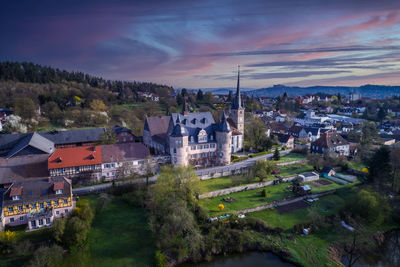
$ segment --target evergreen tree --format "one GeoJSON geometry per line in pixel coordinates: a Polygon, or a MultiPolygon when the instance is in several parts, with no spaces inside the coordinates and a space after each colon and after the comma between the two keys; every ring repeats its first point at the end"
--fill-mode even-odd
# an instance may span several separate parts
{"type": "Polygon", "coordinates": [[[273,159],[277,161],[278,160],[280,160],[281,156],[280,157],[280,153],[277,147],[274,152],[273,159]]]}
{"type": "Polygon", "coordinates": [[[380,108],[379,109],[377,116],[378,121],[382,123],[382,122],[385,118],[387,114],[386,115],[386,111],[385,108],[382,107],[380,108]]]}
{"type": "Polygon", "coordinates": [[[230,102],[232,101],[232,91],[229,91],[227,101],[230,102]]]}
{"type": "Polygon", "coordinates": [[[204,100],[204,96],[202,91],[200,88],[197,94],[196,99],[198,101],[203,101],[204,100]]]}
{"type": "Polygon", "coordinates": [[[388,184],[392,182],[393,169],[392,168],[390,155],[390,151],[387,147],[383,146],[377,150],[373,155],[369,161],[368,165],[369,173],[369,181],[373,183],[378,192],[384,189],[388,184]]]}

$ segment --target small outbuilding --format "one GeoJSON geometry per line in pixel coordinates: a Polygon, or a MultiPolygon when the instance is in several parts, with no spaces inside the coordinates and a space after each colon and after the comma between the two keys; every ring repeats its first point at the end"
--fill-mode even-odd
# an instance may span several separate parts
{"type": "Polygon", "coordinates": [[[318,173],[314,172],[308,172],[306,173],[305,173],[298,175],[298,180],[301,182],[309,182],[314,181],[319,179],[319,177],[318,173]]]}
{"type": "Polygon", "coordinates": [[[324,166],[321,172],[321,176],[325,178],[334,176],[336,175],[336,171],[332,168],[327,166],[324,166]]]}

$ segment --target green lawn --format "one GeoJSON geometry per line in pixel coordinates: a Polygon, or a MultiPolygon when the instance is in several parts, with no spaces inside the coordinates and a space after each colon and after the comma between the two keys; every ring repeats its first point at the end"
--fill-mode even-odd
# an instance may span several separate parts
{"type": "Polygon", "coordinates": [[[201,193],[204,193],[218,190],[237,186],[246,184],[259,182],[259,180],[254,178],[248,178],[246,174],[242,175],[228,176],[225,177],[215,178],[204,180],[200,182],[201,188],[201,193]]]}
{"type": "Polygon", "coordinates": [[[261,194],[262,188],[239,192],[223,196],[212,198],[204,199],[200,200],[200,204],[208,208],[211,215],[221,214],[234,211],[257,206],[270,203],[270,202],[283,199],[288,196],[292,196],[294,194],[286,189],[290,184],[285,183],[278,185],[265,187],[267,193],[267,197],[262,197],[261,194]],[[236,200],[230,203],[222,200],[227,197],[230,197],[236,200]],[[218,205],[222,203],[225,207],[224,211],[219,211],[218,205]]]}
{"type": "Polygon", "coordinates": [[[271,209],[254,212],[245,214],[246,216],[259,218],[265,221],[269,226],[274,227],[279,227],[285,230],[291,229],[295,225],[302,223],[306,223],[312,220],[312,216],[316,212],[322,216],[330,215],[335,213],[343,207],[345,202],[340,196],[335,194],[322,197],[317,202],[313,202],[310,207],[303,209],[297,210],[289,213],[283,214],[279,214],[275,209],[271,209]]]}
{"type": "Polygon", "coordinates": [[[364,163],[360,161],[356,161],[352,160],[353,161],[348,161],[349,168],[359,171],[363,170],[362,169],[367,167],[364,163]]]}
{"type": "MultiPolygon", "coordinates": [[[[88,241],[86,247],[77,253],[73,253],[65,259],[65,266],[149,266],[154,265],[155,244],[148,226],[146,214],[144,210],[140,208],[132,207],[118,197],[114,197],[111,203],[99,214],[95,218],[88,236],[88,241]]],[[[88,197],[92,203],[95,201],[95,196],[88,197]]]]}
{"type": "Polygon", "coordinates": [[[294,153],[289,153],[289,154],[282,156],[281,155],[281,159],[277,161],[275,161],[273,162],[279,163],[288,162],[298,160],[305,160],[306,158],[306,156],[302,154],[294,153]]]}
{"type": "Polygon", "coordinates": [[[307,164],[290,164],[292,165],[281,166],[279,167],[281,172],[279,175],[279,176],[284,177],[292,176],[300,174],[305,172],[309,172],[313,170],[313,167],[307,164]]]}
{"type": "MultiPolygon", "coordinates": [[[[206,180],[201,180],[200,185],[201,193],[204,193],[223,189],[238,186],[247,184],[261,182],[255,178],[248,178],[246,174],[241,175],[229,176],[217,178],[213,178],[206,180]]],[[[291,164],[293,165],[281,166],[280,168],[281,172],[280,177],[285,177],[292,176],[306,172],[312,171],[314,169],[310,165],[306,164],[291,164]]],[[[269,180],[277,179],[270,175],[269,180]]]]}

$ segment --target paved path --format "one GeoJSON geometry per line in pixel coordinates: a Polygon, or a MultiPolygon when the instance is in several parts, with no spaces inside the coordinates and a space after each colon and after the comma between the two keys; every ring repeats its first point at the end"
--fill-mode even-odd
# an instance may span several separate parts
{"type": "MultiPolygon", "coordinates": [[[[233,163],[227,166],[219,166],[203,169],[197,170],[195,171],[198,176],[200,176],[211,173],[230,172],[242,169],[253,165],[257,160],[264,159],[271,159],[274,153],[269,153],[271,154],[262,155],[247,159],[240,162],[233,163]]],[[[112,186],[112,182],[108,182],[110,183],[106,183],[95,185],[82,187],[73,189],[73,195],[83,195],[100,192],[104,191],[112,186]]],[[[139,179],[124,181],[114,183],[118,186],[119,185],[133,183],[146,183],[146,178],[141,178],[139,179]]],[[[292,151],[290,150],[280,151],[281,156],[288,154],[292,151]]],[[[155,182],[157,179],[157,175],[149,178],[149,182],[155,182]]]]}

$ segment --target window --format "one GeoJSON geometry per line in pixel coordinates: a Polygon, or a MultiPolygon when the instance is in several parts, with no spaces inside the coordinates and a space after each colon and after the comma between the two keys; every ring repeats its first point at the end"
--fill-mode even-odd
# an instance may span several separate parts
{"type": "Polygon", "coordinates": [[[219,144],[219,149],[222,149],[222,144],[219,144]]]}
{"type": "Polygon", "coordinates": [[[13,223],[14,222],[14,218],[10,218],[10,223],[13,223]]]}
{"type": "Polygon", "coordinates": [[[39,219],[38,222],[39,226],[42,226],[43,224],[43,219],[39,219]]]}
{"type": "Polygon", "coordinates": [[[123,142],[126,142],[126,137],[123,137],[123,142]]]}
{"type": "Polygon", "coordinates": [[[19,206],[18,207],[18,211],[23,211],[23,206],[21,205],[19,206]]]}
{"type": "Polygon", "coordinates": [[[46,204],[46,206],[51,206],[51,204],[52,206],[51,201],[48,201],[46,204]]]}
{"type": "Polygon", "coordinates": [[[58,169],[59,174],[62,174],[63,173],[63,169],[58,169]]]}
{"type": "Polygon", "coordinates": [[[16,196],[12,196],[12,200],[20,200],[20,196],[18,195],[16,196]]]}
{"type": "Polygon", "coordinates": [[[196,146],[193,146],[192,145],[191,150],[196,150],[196,146]]]}
{"type": "Polygon", "coordinates": [[[32,228],[36,228],[36,221],[31,221],[31,226],[32,228]]]}
{"type": "Polygon", "coordinates": [[[65,209],[65,214],[69,213],[68,212],[68,209],[65,209]]]}
{"type": "Polygon", "coordinates": [[[110,164],[105,164],[105,168],[110,168],[110,164]]]}
{"type": "Polygon", "coordinates": [[[115,168],[115,163],[112,163],[111,166],[113,168],[115,168]]]}
{"type": "Polygon", "coordinates": [[[200,145],[199,144],[198,149],[203,149],[203,147],[204,146],[200,145]]]}
{"type": "Polygon", "coordinates": [[[63,202],[64,204],[68,204],[68,199],[64,199],[63,202]]]}
{"type": "Polygon", "coordinates": [[[36,204],[32,204],[32,209],[36,209],[37,208],[37,204],[35,203],[36,204]]]}
{"type": "Polygon", "coordinates": [[[13,212],[13,207],[9,207],[8,210],[8,212],[13,212]]]}
{"type": "Polygon", "coordinates": [[[28,209],[29,209],[29,204],[25,205],[25,208],[28,209]]]}
{"type": "Polygon", "coordinates": [[[49,225],[50,225],[50,218],[46,218],[46,224],[49,225]]]}
{"type": "Polygon", "coordinates": [[[175,147],[173,150],[173,154],[174,152],[176,155],[177,151],[175,147]]]}
{"type": "Polygon", "coordinates": [[[57,207],[59,205],[59,201],[57,200],[54,202],[57,207]]]}
{"type": "Polygon", "coordinates": [[[59,211],[56,211],[56,215],[59,215],[59,211]]]}
{"type": "Polygon", "coordinates": [[[43,209],[44,207],[44,203],[39,203],[39,208],[43,209]]]}
{"type": "Polygon", "coordinates": [[[24,219],[23,215],[22,217],[21,215],[19,218],[20,221],[23,221],[24,219]]]}

